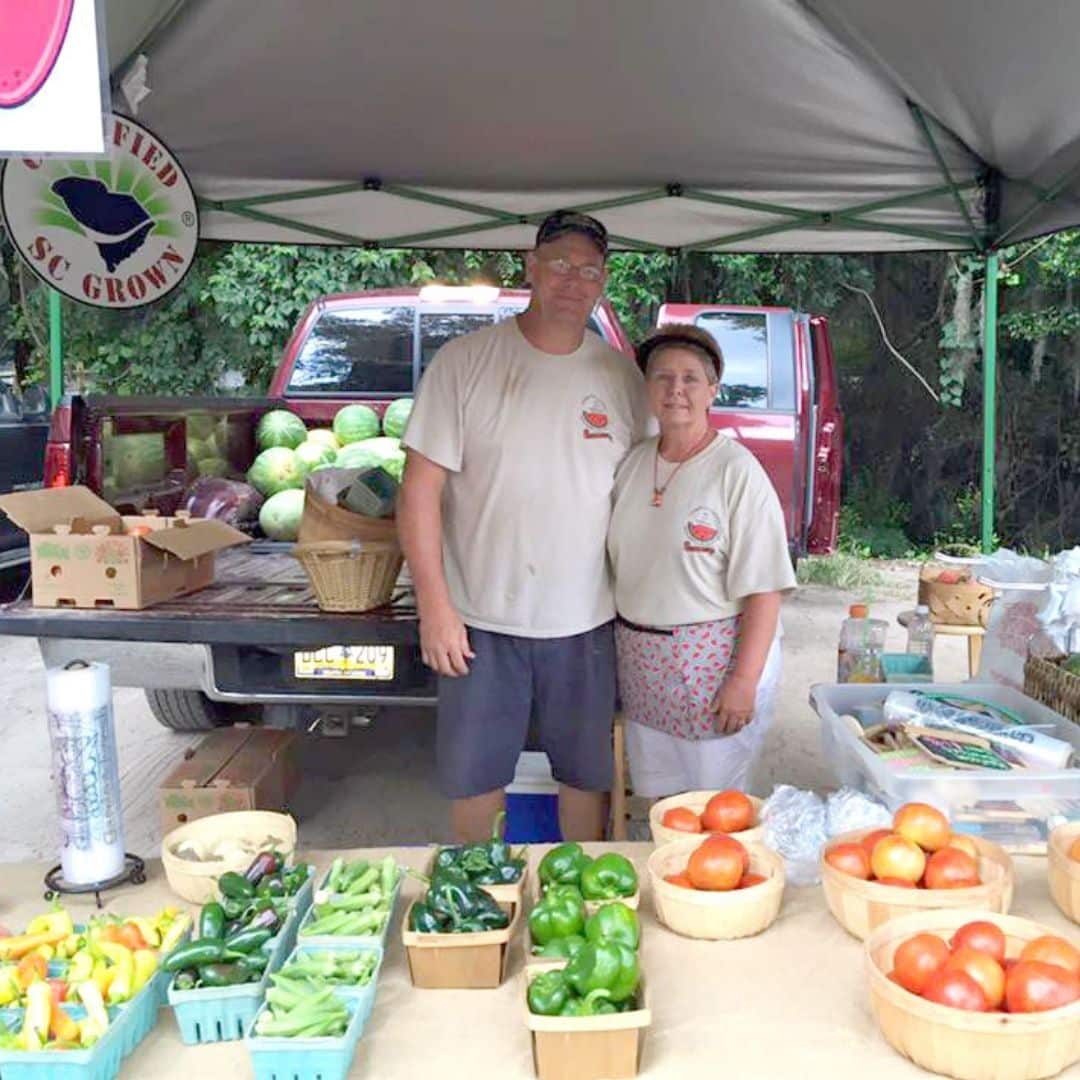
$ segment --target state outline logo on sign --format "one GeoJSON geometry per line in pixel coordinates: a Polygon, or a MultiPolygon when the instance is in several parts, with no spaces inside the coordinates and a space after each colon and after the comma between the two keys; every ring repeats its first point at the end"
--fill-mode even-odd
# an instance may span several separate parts
{"type": "Polygon", "coordinates": [[[115,113],[109,120],[108,159],[22,157],[9,159],[0,176],[0,208],[7,231],[23,260],[42,281],[69,297],[88,305],[117,310],[136,308],[160,299],[178,286],[192,267],[198,238],[198,211],[194,192],[179,162],[160,139],[136,121],[115,113]]]}

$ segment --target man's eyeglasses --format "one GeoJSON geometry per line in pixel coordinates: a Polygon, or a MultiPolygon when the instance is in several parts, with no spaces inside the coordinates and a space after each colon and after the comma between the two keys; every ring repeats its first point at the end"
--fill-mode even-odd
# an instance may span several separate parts
{"type": "Polygon", "coordinates": [[[582,280],[590,284],[599,284],[604,278],[604,272],[602,268],[591,264],[576,266],[567,259],[560,257],[541,259],[558,277],[569,277],[576,274],[582,280]]]}

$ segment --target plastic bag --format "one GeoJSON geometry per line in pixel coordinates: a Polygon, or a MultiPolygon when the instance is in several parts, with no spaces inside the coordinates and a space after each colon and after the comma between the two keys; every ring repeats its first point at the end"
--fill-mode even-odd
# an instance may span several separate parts
{"type": "Polygon", "coordinates": [[[891,827],[893,815],[887,807],[859,791],[849,788],[844,788],[828,797],[826,809],[827,813],[826,829],[829,838],[858,829],[870,828],[891,827]]]}

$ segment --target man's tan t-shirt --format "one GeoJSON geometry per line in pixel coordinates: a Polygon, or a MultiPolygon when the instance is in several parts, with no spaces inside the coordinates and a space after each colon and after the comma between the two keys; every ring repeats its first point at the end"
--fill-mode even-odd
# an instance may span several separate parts
{"type": "Polygon", "coordinates": [[[422,379],[402,443],[448,470],[443,501],[443,561],[451,599],[468,626],[514,635],[539,638],[569,636],[588,631],[614,617],[614,600],[605,554],[615,470],[633,443],[644,435],[646,423],[642,379],[633,362],[587,331],[581,347],[570,355],[550,355],[531,346],[512,318],[449,342],[439,350],[422,379]]]}
{"type": "Polygon", "coordinates": [[[796,586],[780,503],[767,474],[750,451],[736,441],[719,434],[707,448],[683,464],[667,486],[660,508],[652,505],[656,437],[636,445],[618,471],[608,548],[614,574],[617,611],[624,619],[647,626],[668,627],[727,618],[742,611],[742,599],[755,593],[790,590],[796,586]]]}

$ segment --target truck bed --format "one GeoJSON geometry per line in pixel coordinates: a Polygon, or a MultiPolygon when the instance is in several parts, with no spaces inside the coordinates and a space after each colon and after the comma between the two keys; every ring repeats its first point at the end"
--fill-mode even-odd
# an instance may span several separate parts
{"type": "Polygon", "coordinates": [[[414,643],[418,640],[415,604],[410,590],[400,586],[390,605],[362,614],[323,613],[318,607],[304,570],[289,553],[291,544],[259,541],[219,553],[214,584],[199,591],[141,611],[129,611],[32,607],[29,598],[0,608],[0,634],[25,636],[186,643],[229,646],[266,645],[302,648],[351,643],[414,643]]]}

